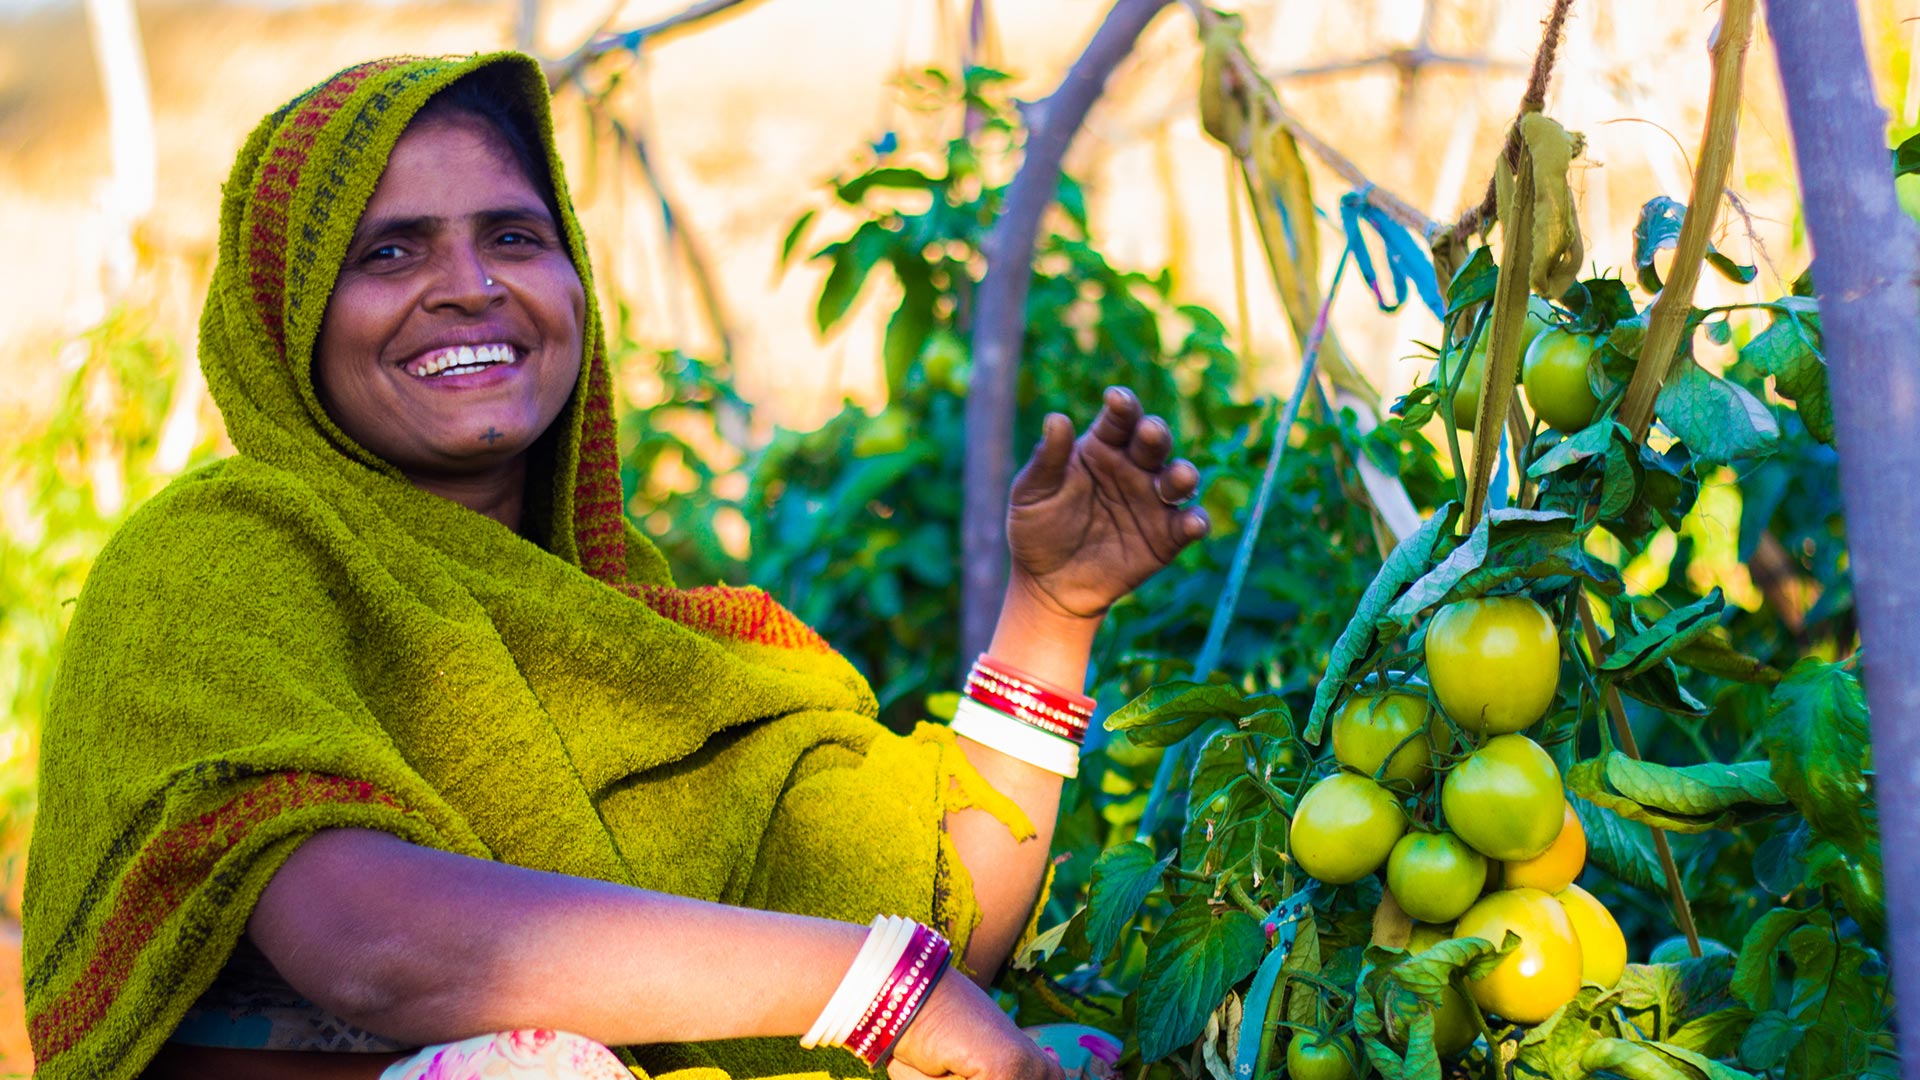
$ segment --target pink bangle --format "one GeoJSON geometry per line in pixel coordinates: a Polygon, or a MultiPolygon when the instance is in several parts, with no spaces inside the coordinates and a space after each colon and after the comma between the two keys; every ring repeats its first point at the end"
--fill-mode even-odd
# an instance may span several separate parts
{"type": "Polygon", "coordinates": [[[1054,707],[1091,719],[1096,701],[1090,696],[1061,689],[1034,677],[1015,667],[986,654],[981,654],[976,660],[975,671],[982,670],[1000,680],[1036,695],[1054,707]]]}
{"type": "Polygon", "coordinates": [[[843,1045],[871,1067],[880,1063],[906,1028],[950,961],[951,945],[943,936],[929,928],[916,924],[908,945],[843,1045]]]}
{"type": "Polygon", "coordinates": [[[1010,692],[983,680],[976,673],[970,676],[966,690],[967,696],[982,704],[1006,714],[1030,725],[1079,743],[1084,742],[1088,725],[1056,710],[1042,710],[1029,699],[1011,696],[1010,692]]]}

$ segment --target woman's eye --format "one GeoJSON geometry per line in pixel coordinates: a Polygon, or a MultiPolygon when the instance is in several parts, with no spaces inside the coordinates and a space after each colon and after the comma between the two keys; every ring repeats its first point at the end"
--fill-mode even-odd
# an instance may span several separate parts
{"type": "Polygon", "coordinates": [[[499,241],[502,245],[515,246],[538,245],[542,242],[541,238],[528,231],[520,230],[510,230],[500,234],[499,241]]]}
{"type": "Polygon", "coordinates": [[[362,258],[362,263],[373,263],[398,259],[405,255],[404,249],[398,244],[389,243],[380,245],[367,251],[362,258]]]}

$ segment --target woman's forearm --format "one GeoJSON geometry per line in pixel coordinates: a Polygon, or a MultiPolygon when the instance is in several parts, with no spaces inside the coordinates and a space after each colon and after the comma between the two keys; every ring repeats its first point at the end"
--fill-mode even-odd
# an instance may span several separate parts
{"type": "Polygon", "coordinates": [[[428,1043],[536,1026],[568,1030],[616,1045],[801,1034],[814,1022],[861,947],[865,926],[732,907],[433,851],[378,832],[333,829],[306,840],[269,883],[248,926],[251,937],[293,987],[351,1023],[393,1038],[428,1043]]]}
{"type": "MultiPolygon", "coordinates": [[[[1006,961],[1030,915],[1045,874],[1062,786],[1062,777],[963,737],[959,745],[987,783],[1021,807],[1039,834],[1025,843],[1015,842],[1004,826],[983,812],[972,809],[948,816],[948,830],[972,879],[983,918],[969,945],[965,960],[981,981],[989,980],[1006,961]]],[[[1072,619],[1047,609],[1023,584],[1017,573],[1008,591],[988,654],[1055,686],[1077,693],[1082,689],[1098,619],[1072,619]]]]}

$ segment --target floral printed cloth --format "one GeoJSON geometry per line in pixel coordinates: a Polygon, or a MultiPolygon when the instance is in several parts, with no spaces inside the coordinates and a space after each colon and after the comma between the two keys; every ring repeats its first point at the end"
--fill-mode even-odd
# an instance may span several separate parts
{"type": "Polygon", "coordinates": [[[458,1042],[428,1046],[407,1059],[389,1066],[381,1075],[381,1080],[633,1080],[634,1075],[609,1048],[591,1039],[548,1029],[529,1029],[480,1036],[458,1042]]]}

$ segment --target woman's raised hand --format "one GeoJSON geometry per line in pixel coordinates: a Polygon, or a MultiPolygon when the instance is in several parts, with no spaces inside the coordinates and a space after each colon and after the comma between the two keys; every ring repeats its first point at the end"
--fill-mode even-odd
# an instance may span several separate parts
{"type": "Polygon", "coordinates": [[[923,1080],[951,1077],[955,1080],[1063,1080],[1062,1067],[1015,1027],[1008,1017],[978,985],[957,972],[949,971],[937,981],[932,992],[896,1044],[888,1068],[891,1080],[923,1080]]]}
{"type": "Polygon", "coordinates": [[[1206,535],[1211,524],[1203,510],[1182,505],[1194,495],[1200,478],[1195,465],[1183,459],[1169,460],[1173,443],[1168,425],[1157,416],[1145,416],[1136,395],[1122,387],[1109,387],[1099,416],[1076,440],[1072,421],[1058,412],[1046,418],[1040,443],[1012,486],[1008,523],[1014,582],[1056,613],[1078,619],[1100,619],[1111,605],[1171,562],[1185,546],[1206,535]]]}

